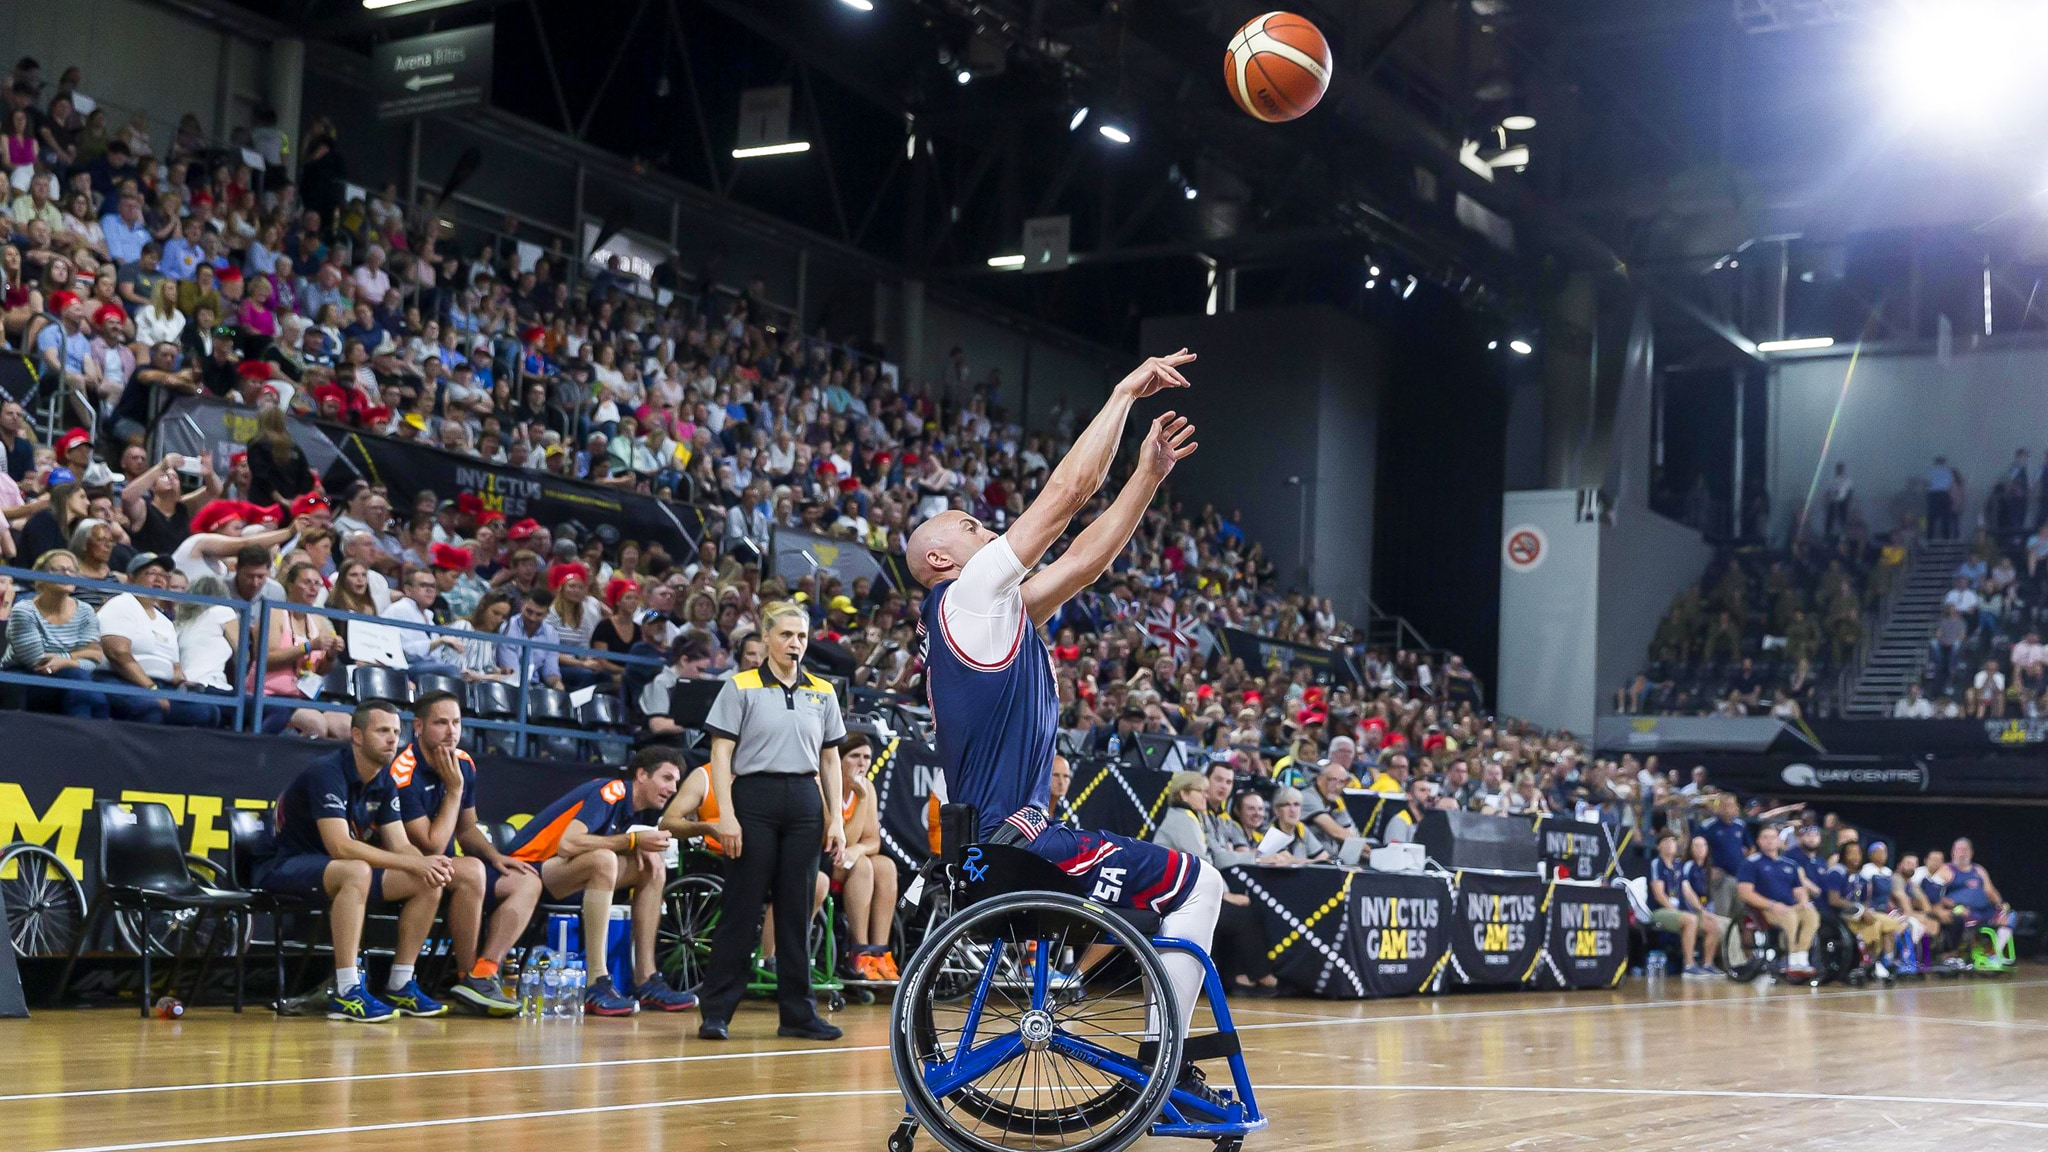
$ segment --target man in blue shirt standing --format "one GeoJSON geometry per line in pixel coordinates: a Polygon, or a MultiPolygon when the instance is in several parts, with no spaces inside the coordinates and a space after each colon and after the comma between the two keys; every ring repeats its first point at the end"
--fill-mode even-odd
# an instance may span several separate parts
{"type": "Polygon", "coordinates": [[[1943,456],[1936,456],[1927,476],[1927,516],[1929,537],[1933,539],[1954,539],[1958,533],[1958,518],[1955,499],[1959,476],[1943,456]]]}
{"type": "Polygon", "coordinates": [[[253,879],[256,889],[327,902],[336,979],[328,1009],[329,1019],[370,1023],[386,1022],[396,1015],[439,1016],[448,1010],[420,990],[413,971],[445,890],[456,907],[481,905],[481,879],[457,870],[448,856],[424,856],[405,839],[403,797],[387,769],[399,747],[399,713],[388,701],[372,701],[357,708],[351,720],[350,747],[314,760],[283,792],[274,811],[274,854],[256,864],[253,879]],[[363,983],[358,956],[365,913],[371,900],[401,905],[389,996],[378,997],[363,983]]]}
{"type": "Polygon", "coordinates": [[[1768,826],[1757,833],[1757,853],[1745,860],[1737,874],[1738,894],[1744,905],[1757,911],[1785,936],[1788,956],[1784,975],[1795,980],[1811,979],[1813,972],[1808,952],[1820,918],[1810,898],[1806,876],[1798,865],[1781,855],[1779,832],[1768,826]]]}
{"type": "Polygon", "coordinates": [[[1732,794],[1723,793],[1718,799],[1715,816],[1701,822],[1694,832],[1708,841],[1711,867],[1710,884],[1710,908],[1715,915],[1725,920],[1734,919],[1738,902],[1736,875],[1749,853],[1753,841],[1747,824],[1741,813],[1740,800],[1732,794]]]}

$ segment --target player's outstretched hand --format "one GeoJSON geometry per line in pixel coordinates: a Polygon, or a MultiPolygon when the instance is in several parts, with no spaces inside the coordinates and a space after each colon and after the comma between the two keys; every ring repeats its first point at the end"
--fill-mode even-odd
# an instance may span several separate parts
{"type": "Polygon", "coordinates": [[[1193,439],[1196,427],[1184,417],[1178,417],[1174,411],[1167,411],[1153,420],[1141,450],[1140,468],[1143,474],[1157,481],[1163,481],[1178,461],[1194,453],[1199,445],[1193,439]]]}
{"type": "Polygon", "coordinates": [[[1195,360],[1197,355],[1183,348],[1167,356],[1148,358],[1123,379],[1116,387],[1134,399],[1141,399],[1170,388],[1185,388],[1190,386],[1189,382],[1177,369],[1195,360]]]}

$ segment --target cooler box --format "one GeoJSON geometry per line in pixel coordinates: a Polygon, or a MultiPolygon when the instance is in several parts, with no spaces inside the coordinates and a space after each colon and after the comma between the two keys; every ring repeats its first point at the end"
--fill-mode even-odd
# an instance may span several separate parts
{"type": "MultiPolygon", "coordinates": [[[[608,969],[614,985],[623,994],[630,994],[635,986],[632,978],[631,909],[630,905],[614,904],[610,909],[607,927],[607,949],[608,969]]],[[[546,935],[547,946],[562,958],[584,958],[580,913],[549,913],[546,935]]]]}

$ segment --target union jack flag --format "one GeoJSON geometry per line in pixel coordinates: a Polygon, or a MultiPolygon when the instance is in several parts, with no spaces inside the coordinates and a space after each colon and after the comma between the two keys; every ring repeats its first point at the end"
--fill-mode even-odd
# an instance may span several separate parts
{"type": "Polygon", "coordinates": [[[1199,654],[1200,644],[1193,631],[1196,621],[1193,616],[1179,612],[1173,600],[1167,599],[1160,608],[1154,610],[1146,617],[1144,630],[1167,654],[1184,663],[1199,654]]]}

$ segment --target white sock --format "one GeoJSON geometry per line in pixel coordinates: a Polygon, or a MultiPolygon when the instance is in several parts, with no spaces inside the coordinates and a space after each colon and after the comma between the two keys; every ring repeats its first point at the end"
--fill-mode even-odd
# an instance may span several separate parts
{"type": "Polygon", "coordinates": [[[2002,954],[2011,939],[2011,928],[2003,926],[1995,928],[1994,937],[1994,949],[2002,954]]]}
{"type": "Polygon", "coordinates": [[[1791,954],[1789,958],[1790,965],[1797,968],[1802,968],[1807,966],[1808,962],[1808,953],[1804,951],[1799,951],[1791,954]]]}
{"type": "Polygon", "coordinates": [[[359,968],[354,967],[342,968],[337,966],[335,977],[335,987],[337,996],[345,996],[358,987],[361,982],[359,968]]]}
{"type": "MultiPolygon", "coordinates": [[[[1207,951],[1211,946],[1223,895],[1227,888],[1219,872],[1205,864],[1200,869],[1191,892],[1180,908],[1163,918],[1159,935],[1189,940],[1207,951]]],[[[1174,991],[1183,1037],[1188,1034],[1195,1008],[1202,991],[1204,968],[1197,959],[1183,951],[1162,952],[1161,960],[1174,991]]],[[[1157,1035],[1156,1021],[1148,1019],[1148,1035],[1157,1035]]]]}
{"type": "Polygon", "coordinates": [[[391,968],[387,986],[388,990],[394,992],[402,991],[414,978],[415,965],[395,965],[391,968]]]}

